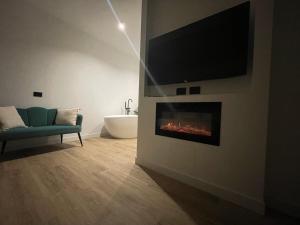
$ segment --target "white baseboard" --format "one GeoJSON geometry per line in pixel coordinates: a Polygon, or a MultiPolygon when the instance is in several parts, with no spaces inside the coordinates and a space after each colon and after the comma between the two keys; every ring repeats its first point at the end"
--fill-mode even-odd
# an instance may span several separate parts
{"type": "MultiPolygon", "coordinates": [[[[44,137],[25,139],[8,141],[7,143],[6,152],[20,150],[18,149],[23,149],[37,147],[48,145],[60,144],[60,137],[61,136],[58,135],[54,136],[44,137]]],[[[64,134],[63,142],[66,143],[75,141],[79,141],[77,134],[66,134],[65,136],[64,134]]],[[[100,133],[94,133],[92,134],[82,134],[81,136],[83,140],[91,138],[100,137],[100,133]]]]}
{"type": "Polygon", "coordinates": [[[153,170],[157,172],[187,184],[204,191],[212,194],[222,199],[229,201],[238,205],[256,212],[263,215],[265,212],[265,206],[264,202],[258,199],[253,198],[244,194],[233,191],[226,188],[221,187],[217,185],[209,183],[205,181],[179,172],[147,161],[142,159],[136,158],[135,162],[136,164],[153,170]]]}

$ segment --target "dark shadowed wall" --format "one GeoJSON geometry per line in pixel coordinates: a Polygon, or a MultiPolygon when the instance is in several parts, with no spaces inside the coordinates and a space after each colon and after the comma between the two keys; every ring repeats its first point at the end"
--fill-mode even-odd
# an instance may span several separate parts
{"type": "Polygon", "coordinates": [[[266,177],[266,189],[265,194],[267,206],[271,207],[290,214],[300,217],[300,149],[299,145],[300,137],[300,59],[300,0],[295,0],[285,1],[279,0],[275,0],[274,9],[273,46],[272,55],[272,66],[270,88],[269,128],[267,156],[266,177]]]}

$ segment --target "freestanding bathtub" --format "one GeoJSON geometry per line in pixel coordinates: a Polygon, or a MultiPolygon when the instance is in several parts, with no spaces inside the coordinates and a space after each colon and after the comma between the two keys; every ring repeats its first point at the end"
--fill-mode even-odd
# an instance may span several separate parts
{"type": "Polygon", "coordinates": [[[104,119],[104,123],[107,130],[110,134],[112,136],[116,138],[136,138],[137,136],[137,132],[138,116],[136,115],[113,115],[111,116],[105,116],[104,119]]]}

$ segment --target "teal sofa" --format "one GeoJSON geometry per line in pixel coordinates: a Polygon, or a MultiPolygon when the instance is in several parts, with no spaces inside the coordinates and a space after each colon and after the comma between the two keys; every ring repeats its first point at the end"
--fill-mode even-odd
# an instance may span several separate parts
{"type": "Polygon", "coordinates": [[[78,114],[76,124],[75,126],[71,125],[55,125],[55,121],[57,112],[57,109],[47,109],[39,107],[33,107],[26,109],[17,109],[18,112],[27,127],[28,128],[13,128],[3,132],[0,132],[0,142],[2,142],[2,146],[1,155],[3,155],[8,141],[29,138],[51,136],[56,135],[60,135],[61,139],[61,144],[63,141],[63,135],[66,134],[77,133],[82,147],[83,145],[82,140],[80,135],[83,116],[78,114]]]}

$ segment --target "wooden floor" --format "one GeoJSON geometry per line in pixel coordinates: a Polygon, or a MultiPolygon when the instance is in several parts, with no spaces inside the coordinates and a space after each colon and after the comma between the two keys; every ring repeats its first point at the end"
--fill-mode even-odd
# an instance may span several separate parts
{"type": "Polygon", "coordinates": [[[43,147],[19,152],[6,154],[0,163],[0,225],[192,225],[199,224],[204,225],[217,224],[243,225],[241,224],[262,225],[297,224],[297,222],[282,216],[274,215],[264,217],[246,210],[163,176],[157,174],[134,164],[136,152],[136,140],[120,140],[96,138],[85,141],[85,145],[82,149],[77,142],[67,144],[43,147]]]}

